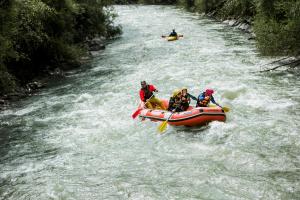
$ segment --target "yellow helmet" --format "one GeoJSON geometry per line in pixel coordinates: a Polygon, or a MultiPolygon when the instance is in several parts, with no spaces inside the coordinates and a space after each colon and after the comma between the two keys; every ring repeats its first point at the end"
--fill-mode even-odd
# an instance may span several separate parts
{"type": "Polygon", "coordinates": [[[181,94],[181,90],[179,89],[175,89],[173,92],[173,97],[176,97],[180,92],[181,94]]]}

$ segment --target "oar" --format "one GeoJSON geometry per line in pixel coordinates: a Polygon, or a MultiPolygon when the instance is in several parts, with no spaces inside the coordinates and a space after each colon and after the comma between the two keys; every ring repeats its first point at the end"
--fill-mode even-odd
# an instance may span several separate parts
{"type": "Polygon", "coordinates": [[[141,108],[137,109],[132,115],[132,118],[135,119],[140,113],[142,109],[143,108],[141,108]]]}
{"type": "MultiPolygon", "coordinates": [[[[139,108],[132,114],[132,118],[135,119],[140,113],[143,109],[144,108],[139,108]]],[[[154,94],[153,93],[149,99],[148,98],[144,105],[146,105],[147,102],[152,98],[154,94]]]]}
{"type": "MultiPolygon", "coordinates": [[[[167,127],[167,123],[174,113],[173,111],[170,116],[169,116],[167,120],[160,124],[160,126],[158,128],[159,132],[162,133],[164,132],[167,127]]],[[[180,103],[176,106],[174,110],[176,110],[181,104],[181,100],[180,103]]]]}
{"type": "Polygon", "coordinates": [[[224,107],[220,107],[225,111],[223,112],[229,112],[230,110],[230,108],[228,107],[222,106],[224,107]]]}
{"type": "MultiPolygon", "coordinates": [[[[162,35],[161,37],[164,38],[169,37],[169,36],[162,35]]],[[[183,35],[176,35],[179,37],[183,37],[183,35]]]]}
{"type": "MultiPolygon", "coordinates": [[[[225,112],[229,112],[230,110],[230,108],[225,106],[220,106],[224,111],[225,112]]],[[[209,107],[215,107],[217,106],[213,104],[209,104],[209,107]]]]}
{"type": "Polygon", "coordinates": [[[166,121],[162,122],[158,128],[158,130],[161,134],[162,133],[166,130],[167,126],[167,124],[169,120],[172,116],[174,113],[173,111],[166,121]]]}

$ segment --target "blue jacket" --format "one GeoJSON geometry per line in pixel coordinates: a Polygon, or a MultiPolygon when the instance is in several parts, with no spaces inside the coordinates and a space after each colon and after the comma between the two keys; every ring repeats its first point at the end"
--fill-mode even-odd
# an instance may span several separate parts
{"type": "MultiPolygon", "coordinates": [[[[197,104],[198,106],[198,102],[202,101],[203,99],[204,101],[205,96],[205,92],[201,93],[198,97],[197,104]]],[[[217,103],[215,102],[217,101],[215,101],[213,96],[211,94],[210,99],[210,100],[213,104],[217,104],[215,105],[222,107],[217,103]]]]}
{"type": "Polygon", "coordinates": [[[173,31],[168,35],[171,36],[177,36],[177,33],[174,31],[173,31]]]}

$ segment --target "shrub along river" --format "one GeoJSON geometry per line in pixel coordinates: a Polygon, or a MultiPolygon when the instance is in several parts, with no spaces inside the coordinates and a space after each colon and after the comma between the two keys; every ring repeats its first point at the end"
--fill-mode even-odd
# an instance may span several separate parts
{"type": "Polygon", "coordinates": [[[260,70],[260,66],[273,60],[259,55],[254,41],[249,41],[244,33],[212,20],[171,6],[115,6],[118,16],[116,23],[123,25],[123,35],[109,44],[106,49],[98,54],[88,66],[69,72],[66,79],[56,82],[36,95],[18,102],[0,113],[0,199],[206,199],[300,199],[300,138],[299,134],[300,108],[300,87],[299,74],[288,72],[266,73],[251,73],[260,70]],[[167,131],[161,135],[157,132],[158,123],[146,121],[132,120],[131,115],[136,109],[139,99],[140,80],[145,80],[159,88],[158,98],[169,98],[173,90],[180,87],[188,87],[191,94],[197,95],[207,87],[215,89],[215,101],[232,109],[227,114],[227,123],[215,122],[206,127],[190,128],[180,128],[168,127],[167,131]],[[173,28],[184,37],[174,42],[168,42],[160,36],[169,33],[173,28]]]}

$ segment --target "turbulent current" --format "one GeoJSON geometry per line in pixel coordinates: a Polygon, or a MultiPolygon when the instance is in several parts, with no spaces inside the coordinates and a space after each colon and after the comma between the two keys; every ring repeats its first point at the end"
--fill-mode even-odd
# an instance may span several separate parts
{"type": "Polygon", "coordinates": [[[95,55],[91,63],[68,73],[66,79],[53,82],[35,96],[19,101],[0,113],[0,199],[139,199],[209,199],[213,200],[234,199],[300,199],[300,105],[300,85],[299,74],[294,72],[254,73],[260,70],[262,65],[274,60],[260,56],[253,41],[247,39],[247,35],[223,24],[193,13],[169,6],[115,6],[118,17],[115,22],[122,25],[124,33],[121,37],[110,42],[105,50],[95,55]],[[214,97],[217,102],[230,108],[226,123],[214,122],[205,127],[189,128],[168,127],[164,135],[157,132],[158,123],[148,121],[132,120],[131,115],[136,110],[139,100],[138,94],[141,79],[155,85],[160,92],[155,96],[168,99],[174,89],[188,86],[190,94],[197,95],[206,88],[213,88],[215,92],[214,97]],[[177,41],[168,42],[160,36],[169,33],[173,28],[184,37],[177,41]]]}

